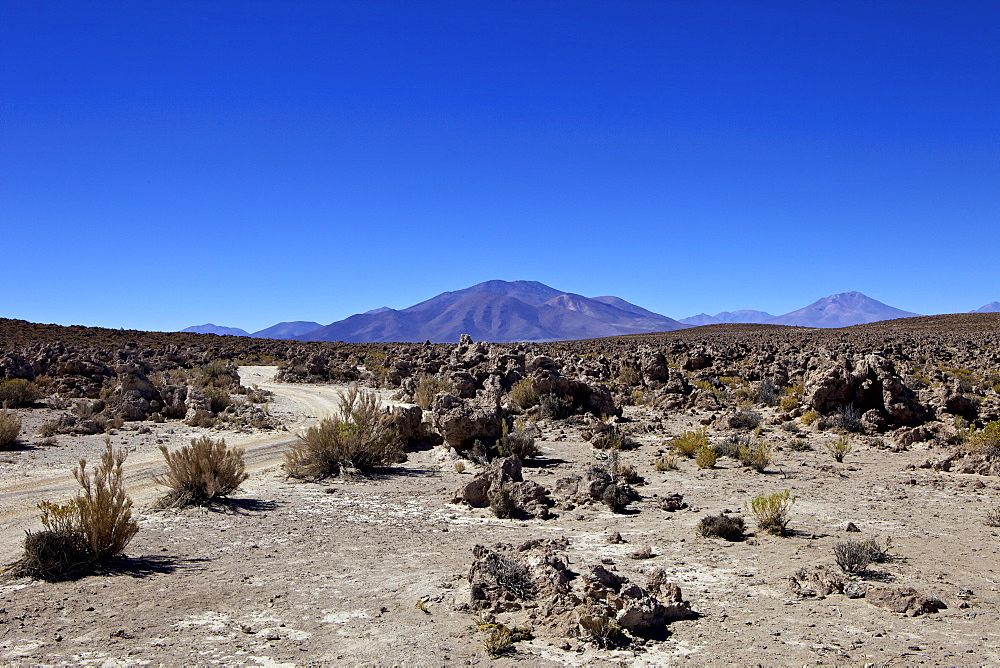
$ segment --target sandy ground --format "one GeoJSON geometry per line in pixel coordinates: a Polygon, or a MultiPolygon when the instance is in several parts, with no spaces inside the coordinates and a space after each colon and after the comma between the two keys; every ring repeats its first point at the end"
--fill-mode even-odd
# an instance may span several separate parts
{"type": "MultiPolygon", "coordinates": [[[[621,455],[648,479],[636,514],[614,515],[601,505],[577,507],[550,520],[498,520],[488,511],[450,504],[455,489],[472,479],[472,469],[460,473],[442,449],[411,453],[406,464],[366,479],[315,484],[290,482],[279,467],[292,433],[330,410],[338,387],[270,384],[267,368],[243,368],[244,384],[256,383],[279,394],[269,409],[287,419],[289,433],[225,434],[227,441],[247,448],[251,474],[230,511],[150,511],[149,504],[161,491],[147,481],[157,462],[156,439],[179,444],[199,430],[159,424],[149,436],[122,431],[112,441],[132,447],[130,487],[142,528],[128,549],[132,570],[55,584],[26,580],[0,581],[0,663],[163,664],[541,665],[862,664],[1000,665],[997,532],[980,521],[987,510],[1000,504],[997,479],[912,468],[934,453],[858,448],[838,467],[819,445],[823,436],[810,434],[813,452],[779,451],[766,474],[752,472],[723,457],[715,469],[700,470],[688,459],[678,471],[654,472],[651,462],[670,436],[696,425],[703,415],[682,413],[665,416],[664,429],[637,437],[643,447],[621,455]],[[664,568],[680,586],[700,618],[671,624],[669,638],[629,651],[600,651],[585,643],[544,636],[517,644],[517,654],[494,660],[486,655],[472,616],[454,609],[470,597],[466,579],[474,545],[568,536],[571,568],[606,561],[638,583],[654,568],[664,568]],[[785,579],[801,566],[833,563],[833,543],[860,536],[892,537],[899,560],[879,566],[882,580],[940,597],[949,608],[934,614],[908,618],[835,593],[824,599],[799,599],[789,591],[785,579]],[[697,537],[694,526],[706,514],[739,509],[756,494],[789,488],[799,498],[792,510],[792,537],[762,535],[737,543],[697,537]],[[681,492],[691,508],[669,514],[656,506],[657,496],[681,492]],[[637,562],[626,555],[647,545],[657,556],[637,562]],[[629,542],[618,546],[606,541],[616,531],[629,542]],[[849,520],[863,533],[844,533],[849,520]]],[[[79,456],[96,457],[104,439],[60,437],[57,445],[4,453],[0,469],[2,553],[6,561],[17,556],[23,529],[38,529],[35,502],[68,498],[75,488],[68,471],[79,456]]],[[[524,475],[551,488],[556,479],[594,462],[595,453],[572,428],[543,423],[542,459],[524,475]]],[[[651,416],[639,407],[628,412],[637,421],[651,416]]]]}

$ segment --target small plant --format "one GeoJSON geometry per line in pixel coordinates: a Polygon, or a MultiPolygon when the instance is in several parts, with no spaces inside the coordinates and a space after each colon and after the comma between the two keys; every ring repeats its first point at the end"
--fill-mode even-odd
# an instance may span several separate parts
{"type": "Polygon", "coordinates": [[[743,446],[749,447],[754,445],[756,441],[751,435],[745,434],[735,434],[727,437],[714,445],[714,449],[717,455],[732,458],[738,458],[739,449],[743,446]]]}
{"type": "Polygon", "coordinates": [[[205,387],[204,391],[205,395],[209,402],[209,411],[216,414],[222,412],[232,404],[232,399],[228,389],[211,385],[205,387]]]}
{"type": "Polygon", "coordinates": [[[861,420],[861,414],[854,404],[847,404],[839,409],[830,419],[831,426],[849,432],[858,432],[862,431],[863,427],[861,420]]]}
{"type": "Polygon", "coordinates": [[[770,379],[765,378],[760,384],[757,390],[757,399],[759,403],[765,406],[773,406],[777,404],[779,400],[779,390],[770,379]]]}
{"type": "Polygon", "coordinates": [[[968,437],[968,441],[975,452],[991,458],[996,458],[1000,457],[1000,421],[990,421],[980,430],[971,432],[968,437]]]}
{"type": "Polygon", "coordinates": [[[743,517],[739,515],[729,514],[722,513],[722,514],[703,517],[699,522],[697,529],[698,534],[703,537],[719,537],[731,541],[736,541],[743,538],[745,530],[745,523],[743,517]]]}
{"type": "Polygon", "coordinates": [[[591,446],[596,449],[616,451],[633,449],[639,446],[639,443],[622,432],[620,428],[614,424],[608,424],[590,439],[591,446]]]}
{"type": "Polygon", "coordinates": [[[414,394],[414,402],[424,410],[428,410],[431,408],[434,398],[438,393],[451,391],[451,384],[447,381],[425,374],[419,378],[414,394]]]}
{"type": "Polygon", "coordinates": [[[993,527],[1000,527],[1000,506],[999,506],[986,512],[984,519],[984,523],[988,526],[993,527]]]}
{"type": "Polygon", "coordinates": [[[770,444],[765,439],[761,438],[752,446],[741,445],[737,453],[737,457],[741,465],[749,467],[759,472],[763,472],[770,463],[772,455],[772,449],[770,444]]]}
{"type": "Polygon", "coordinates": [[[10,408],[24,406],[37,400],[41,395],[41,389],[34,383],[25,379],[15,378],[0,382],[0,405],[6,408],[10,408]]]}
{"type": "Polygon", "coordinates": [[[122,449],[115,451],[112,447],[110,438],[105,438],[106,449],[101,458],[101,463],[89,474],[86,468],[87,460],[81,459],[79,465],[73,472],[82,489],[76,500],[79,511],[79,525],[92,553],[94,562],[100,565],[121,553],[137,532],[138,525],[131,516],[132,500],[124,493],[123,464],[127,457],[127,451],[122,449]]]}
{"type": "Polygon", "coordinates": [[[707,437],[705,428],[701,428],[693,431],[686,431],[682,435],[671,440],[669,444],[679,455],[689,458],[693,458],[700,450],[709,446],[709,442],[707,437]]]}
{"type": "Polygon", "coordinates": [[[540,411],[541,418],[556,420],[568,418],[573,413],[573,402],[553,392],[541,396],[539,401],[540,411]]]}
{"type": "Polygon", "coordinates": [[[779,409],[783,412],[791,412],[799,406],[799,399],[793,395],[784,395],[779,402],[779,409]]]}
{"type": "Polygon", "coordinates": [[[512,432],[505,420],[502,425],[502,435],[497,444],[498,453],[501,457],[516,456],[522,460],[533,458],[538,455],[538,451],[533,434],[523,420],[518,420],[515,424],[514,430],[512,432]]]}
{"type": "Polygon", "coordinates": [[[842,436],[832,443],[829,442],[824,445],[836,462],[843,462],[844,456],[852,451],[852,446],[847,436],[842,436]]]}
{"type": "Polygon", "coordinates": [[[638,367],[632,364],[624,364],[621,368],[618,380],[621,385],[628,387],[633,387],[642,384],[642,375],[638,367]]]}
{"type": "Polygon", "coordinates": [[[164,445],[159,447],[169,468],[168,475],[154,477],[154,481],[170,488],[170,492],[160,501],[160,506],[206,505],[226,496],[237,489],[247,478],[243,457],[244,451],[238,448],[228,449],[223,438],[214,442],[209,436],[193,439],[190,446],[184,446],[170,453],[164,445]]]}
{"type": "Polygon", "coordinates": [[[348,391],[340,393],[336,416],[322,420],[318,426],[310,427],[304,436],[299,436],[300,442],[294,445],[286,455],[285,469],[290,476],[298,478],[321,479],[338,473],[349,466],[361,469],[382,466],[401,461],[403,452],[395,430],[382,419],[381,403],[374,392],[362,391],[355,384],[348,391]]]}
{"type": "Polygon", "coordinates": [[[631,501],[635,500],[637,494],[631,487],[623,483],[612,482],[608,484],[601,496],[602,501],[613,513],[622,513],[631,501]]]}
{"type": "Polygon", "coordinates": [[[869,551],[862,541],[849,540],[836,543],[833,548],[835,559],[837,564],[844,573],[850,574],[854,574],[862,572],[870,565],[871,559],[869,551]]]}
{"type": "Polygon", "coordinates": [[[791,440],[788,444],[789,449],[796,452],[811,451],[813,449],[806,438],[799,437],[791,440]]]}
{"type": "Polygon", "coordinates": [[[654,470],[659,471],[670,471],[678,469],[678,459],[677,455],[671,452],[668,452],[659,457],[654,463],[654,470]]]}
{"type": "Polygon", "coordinates": [[[731,419],[730,424],[735,428],[740,428],[748,430],[753,430],[758,428],[762,422],[762,417],[760,413],[749,408],[741,410],[731,419]]]}
{"type": "Polygon", "coordinates": [[[461,461],[456,461],[454,464],[454,468],[455,472],[460,474],[464,472],[466,469],[465,463],[461,461]]]}
{"type": "Polygon", "coordinates": [[[499,484],[491,486],[487,493],[490,508],[496,517],[502,519],[510,519],[520,514],[522,510],[519,506],[511,493],[510,488],[508,484],[499,484]]]}
{"type": "Polygon", "coordinates": [[[797,497],[792,497],[789,489],[769,494],[763,494],[753,498],[747,507],[757,523],[758,527],[765,532],[780,536],[787,534],[788,514],[797,497]]]}
{"type": "Polygon", "coordinates": [[[533,388],[532,379],[524,378],[513,385],[510,392],[511,401],[520,409],[525,410],[539,404],[540,398],[533,388]]]}
{"type": "Polygon", "coordinates": [[[699,449],[696,456],[696,463],[699,468],[711,468],[715,466],[717,459],[717,455],[714,449],[706,446],[699,449]]]}
{"type": "Polygon", "coordinates": [[[20,434],[22,423],[20,419],[14,412],[5,410],[0,410],[0,448],[6,448],[15,444],[20,434]]]}
{"type": "Polygon", "coordinates": [[[804,412],[800,418],[803,424],[810,426],[822,417],[820,413],[815,410],[811,409],[804,412]]]}
{"type": "Polygon", "coordinates": [[[494,625],[486,630],[486,636],[483,641],[484,649],[490,656],[495,657],[511,652],[514,647],[514,637],[512,631],[507,627],[501,624],[494,625]]]}

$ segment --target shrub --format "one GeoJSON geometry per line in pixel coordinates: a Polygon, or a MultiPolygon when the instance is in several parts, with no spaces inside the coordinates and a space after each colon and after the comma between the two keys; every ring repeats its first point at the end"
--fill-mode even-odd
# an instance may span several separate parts
{"type": "Polygon", "coordinates": [[[715,466],[717,459],[717,455],[713,448],[705,446],[699,449],[696,458],[696,463],[699,468],[711,468],[715,466]]]}
{"type": "Polygon", "coordinates": [[[208,504],[236,490],[247,478],[243,457],[244,451],[238,448],[228,449],[223,438],[215,442],[208,436],[192,439],[190,446],[184,446],[170,453],[164,445],[159,448],[169,468],[167,476],[154,476],[154,481],[170,488],[170,492],[159,502],[162,507],[173,506],[202,505],[208,504]]]}
{"type": "Polygon", "coordinates": [[[573,402],[553,392],[540,396],[539,404],[540,408],[540,414],[542,418],[557,420],[558,419],[564,419],[572,415],[573,409],[573,402]]]}
{"type": "Polygon", "coordinates": [[[830,426],[841,429],[848,432],[858,432],[862,431],[861,412],[852,404],[847,404],[839,409],[829,420],[830,426]]]}
{"type": "Polygon", "coordinates": [[[3,410],[0,413],[0,448],[5,448],[15,444],[20,434],[22,423],[19,417],[14,412],[3,410]]]}
{"type": "Polygon", "coordinates": [[[487,629],[486,636],[483,641],[484,649],[490,656],[495,657],[511,652],[513,650],[514,642],[513,632],[507,627],[502,624],[494,625],[487,629]]]}
{"type": "Polygon", "coordinates": [[[425,374],[420,377],[414,392],[414,402],[425,410],[429,410],[432,405],[434,397],[441,392],[446,392],[451,390],[451,385],[448,381],[436,378],[433,376],[425,374]]]}
{"type": "Polygon", "coordinates": [[[639,446],[638,442],[623,433],[617,425],[613,424],[609,424],[604,429],[593,436],[590,441],[591,445],[596,449],[617,451],[634,449],[639,446]]]}
{"type": "Polygon", "coordinates": [[[533,388],[533,384],[530,379],[526,378],[515,383],[511,388],[510,395],[512,402],[519,408],[523,410],[527,409],[539,404],[540,400],[539,396],[533,388]]]}
{"type": "Polygon", "coordinates": [[[614,513],[621,513],[636,496],[635,491],[627,485],[622,483],[612,482],[605,489],[601,497],[602,502],[614,513]]]}
{"type": "Polygon", "coordinates": [[[787,525],[789,521],[788,514],[797,497],[791,496],[790,489],[765,495],[763,494],[753,498],[747,507],[761,530],[776,535],[785,535],[787,531],[787,525]]]}
{"type": "Polygon", "coordinates": [[[737,457],[741,464],[754,469],[759,472],[763,472],[771,461],[772,449],[768,442],[761,438],[752,446],[741,445],[737,453],[737,457]]]}
{"type": "Polygon", "coordinates": [[[1000,421],[991,421],[985,425],[983,429],[970,433],[968,440],[974,451],[992,458],[1000,457],[1000,421]]]}
{"type": "Polygon", "coordinates": [[[824,444],[827,450],[837,462],[843,462],[844,456],[852,451],[852,447],[847,436],[842,436],[833,442],[824,444]]]}
{"type": "Polygon", "coordinates": [[[518,419],[512,432],[504,420],[502,427],[502,435],[497,444],[500,457],[515,456],[522,460],[533,458],[539,453],[532,432],[526,427],[525,422],[518,419]]]}
{"type": "Polygon", "coordinates": [[[738,458],[739,449],[743,446],[749,447],[754,445],[756,442],[752,436],[747,434],[735,434],[729,436],[722,441],[715,444],[714,449],[717,455],[733,458],[738,458]]]}
{"type": "Polygon", "coordinates": [[[678,459],[675,453],[665,453],[654,462],[654,470],[659,471],[678,470],[678,459]]]}
{"type": "Polygon", "coordinates": [[[809,451],[813,449],[806,438],[799,437],[791,440],[788,444],[789,449],[796,452],[809,451]]]}
{"type": "Polygon", "coordinates": [[[988,526],[993,527],[1000,527],[1000,506],[997,507],[986,512],[984,519],[984,523],[988,526]]]}
{"type": "Polygon", "coordinates": [[[821,415],[818,411],[810,409],[810,410],[804,412],[800,418],[804,425],[811,425],[815,422],[820,419],[821,415]]]}
{"type": "Polygon", "coordinates": [[[519,515],[522,510],[518,505],[510,491],[509,484],[500,484],[491,486],[487,493],[490,508],[496,517],[502,519],[509,519],[519,515]]]}
{"type": "Polygon", "coordinates": [[[854,574],[862,572],[867,569],[871,562],[870,554],[862,541],[849,540],[836,543],[833,548],[835,559],[837,564],[844,573],[850,574],[854,574]]]}
{"type": "Polygon", "coordinates": [[[759,427],[762,421],[762,417],[760,413],[751,409],[742,409],[731,419],[730,424],[735,428],[740,428],[748,430],[753,430],[759,427]]]}
{"type": "Polygon", "coordinates": [[[80,526],[93,554],[94,561],[100,564],[121,553],[138,530],[138,525],[131,517],[132,500],[124,493],[123,476],[123,465],[128,453],[123,449],[114,451],[109,438],[105,438],[106,448],[100,463],[89,475],[86,469],[86,459],[81,459],[79,465],[73,472],[82,489],[76,500],[80,517],[80,526]]]}
{"type": "Polygon", "coordinates": [[[345,392],[340,393],[336,415],[321,421],[318,426],[310,427],[304,436],[299,436],[300,442],[294,445],[286,455],[285,471],[293,477],[302,478],[321,479],[340,472],[347,467],[362,469],[385,465],[402,461],[402,448],[395,431],[381,419],[382,410],[380,401],[375,393],[361,390],[355,385],[345,392]]]}
{"type": "Polygon", "coordinates": [[[743,517],[739,515],[727,514],[704,516],[699,522],[697,529],[698,534],[703,537],[719,537],[731,541],[739,540],[743,537],[745,529],[745,523],[743,517]]]}
{"type": "Polygon", "coordinates": [[[41,395],[41,389],[34,383],[24,379],[17,378],[6,380],[0,382],[0,405],[7,408],[27,405],[37,400],[41,395]]]}
{"type": "Polygon", "coordinates": [[[757,391],[757,398],[758,402],[765,406],[773,406],[777,404],[779,399],[779,390],[770,379],[764,379],[761,382],[757,391]]]}
{"type": "Polygon", "coordinates": [[[684,432],[682,435],[671,440],[669,444],[677,453],[685,457],[690,458],[695,457],[699,450],[708,447],[709,443],[705,428],[701,428],[697,430],[684,432]]]}
{"type": "Polygon", "coordinates": [[[205,396],[209,401],[209,410],[213,413],[218,413],[222,412],[232,404],[231,395],[227,389],[211,385],[204,389],[205,396]]]}
{"type": "Polygon", "coordinates": [[[642,375],[640,371],[635,365],[629,364],[624,364],[621,368],[618,380],[621,385],[628,387],[633,387],[642,384],[642,375]]]}
{"type": "Polygon", "coordinates": [[[797,397],[792,395],[784,395],[779,402],[779,409],[784,412],[790,412],[799,406],[799,401],[797,397]]]}

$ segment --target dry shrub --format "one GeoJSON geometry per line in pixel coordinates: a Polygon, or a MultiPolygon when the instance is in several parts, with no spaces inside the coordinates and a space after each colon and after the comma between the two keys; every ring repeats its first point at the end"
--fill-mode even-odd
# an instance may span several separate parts
{"type": "Polygon", "coordinates": [[[837,462],[843,462],[844,456],[852,451],[852,447],[847,436],[841,436],[835,442],[825,444],[826,449],[837,462]]]}
{"type": "Polygon", "coordinates": [[[802,414],[800,418],[804,425],[811,425],[822,417],[820,413],[815,410],[811,409],[806,411],[802,414]]]}
{"type": "Polygon", "coordinates": [[[986,512],[984,518],[984,522],[987,526],[994,527],[1000,527],[1000,507],[996,507],[986,512]]]}
{"type": "Polygon", "coordinates": [[[991,421],[984,426],[982,430],[972,432],[968,437],[968,441],[974,452],[993,458],[1000,457],[1000,421],[991,421]]]}
{"type": "Polygon", "coordinates": [[[111,447],[110,438],[105,438],[106,449],[102,456],[100,465],[96,466],[92,473],[88,474],[85,459],[81,459],[79,466],[73,472],[82,489],[75,501],[79,509],[80,527],[93,554],[94,561],[99,564],[121,553],[138,530],[138,524],[132,519],[131,512],[132,500],[124,493],[123,478],[123,465],[128,453],[122,449],[116,451],[111,447]]]}
{"type": "Polygon", "coordinates": [[[770,463],[772,454],[772,449],[769,443],[763,439],[759,439],[757,443],[752,446],[741,445],[737,453],[737,457],[741,465],[749,467],[759,472],[763,472],[770,463]]]}
{"type": "Polygon", "coordinates": [[[871,563],[883,563],[894,559],[890,553],[893,542],[888,538],[883,546],[875,537],[861,541],[849,540],[836,543],[833,548],[836,562],[844,573],[853,574],[860,573],[866,570],[871,563]]]}
{"type": "Polygon", "coordinates": [[[675,453],[670,452],[664,454],[655,461],[653,467],[655,471],[661,471],[678,470],[678,459],[675,453]]]}
{"type": "Polygon", "coordinates": [[[204,393],[209,402],[209,408],[212,413],[218,413],[222,412],[232,404],[232,399],[228,389],[209,385],[205,388],[204,393]]]}
{"type": "Polygon", "coordinates": [[[501,624],[491,626],[486,631],[486,636],[483,642],[485,651],[492,657],[496,657],[511,652],[514,647],[514,634],[509,628],[501,624]]]}
{"type": "Polygon", "coordinates": [[[511,492],[508,484],[505,483],[491,486],[487,493],[490,508],[498,519],[509,519],[521,514],[522,510],[517,504],[511,492]]]}
{"type": "Polygon", "coordinates": [[[497,444],[499,457],[517,456],[522,461],[536,457],[539,453],[534,437],[524,421],[518,420],[515,424],[513,432],[504,420],[502,427],[502,435],[497,444]]]}
{"type": "Polygon", "coordinates": [[[515,383],[510,390],[511,401],[520,409],[527,409],[539,404],[540,400],[539,396],[535,391],[531,379],[525,378],[515,383]]]}
{"type": "Polygon", "coordinates": [[[748,508],[761,530],[776,535],[785,535],[787,531],[787,526],[789,519],[788,514],[797,497],[791,496],[790,490],[784,490],[780,492],[775,492],[768,495],[762,494],[752,499],[748,508]]]}
{"type": "Polygon", "coordinates": [[[425,410],[430,410],[434,397],[441,392],[447,392],[451,390],[451,384],[447,381],[438,379],[433,376],[424,374],[420,378],[414,391],[414,402],[425,410]]]}
{"type": "Polygon", "coordinates": [[[403,452],[394,430],[383,418],[381,403],[375,393],[361,390],[355,384],[347,392],[340,392],[336,416],[324,419],[318,426],[309,428],[304,436],[299,436],[300,442],[294,445],[286,455],[285,470],[292,477],[308,479],[322,479],[336,474],[349,467],[361,469],[387,465],[401,461],[403,452]]]}
{"type": "Polygon", "coordinates": [[[669,445],[680,455],[689,458],[693,458],[703,448],[707,448],[709,444],[705,429],[701,428],[694,431],[688,431],[670,441],[669,445]]]}
{"type": "Polygon", "coordinates": [[[0,448],[8,447],[15,444],[20,434],[22,424],[20,419],[14,412],[3,410],[0,413],[0,448]]]}
{"type": "Polygon", "coordinates": [[[731,541],[736,541],[742,539],[745,529],[745,523],[743,517],[739,515],[727,514],[704,516],[699,522],[697,529],[699,535],[705,537],[719,537],[731,541]]]}
{"type": "Polygon", "coordinates": [[[561,396],[554,392],[539,396],[540,416],[545,419],[558,420],[570,417],[573,413],[573,404],[572,400],[561,396]]]}
{"type": "Polygon", "coordinates": [[[190,447],[186,445],[170,453],[165,446],[159,446],[170,471],[164,476],[155,476],[153,481],[170,488],[170,492],[159,501],[160,507],[196,505],[206,505],[235,491],[247,478],[242,449],[227,447],[223,438],[216,441],[207,436],[192,439],[190,447]]]}
{"type": "Polygon", "coordinates": [[[717,459],[717,453],[710,447],[706,447],[699,448],[696,458],[696,463],[699,468],[711,468],[715,466],[717,459]]]}
{"type": "Polygon", "coordinates": [[[16,378],[7,380],[0,382],[0,405],[7,407],[14,407],[27,405],[39,399],[41,395],[41,391],[38,386],[34,383],[25,379],[16,378]]]}

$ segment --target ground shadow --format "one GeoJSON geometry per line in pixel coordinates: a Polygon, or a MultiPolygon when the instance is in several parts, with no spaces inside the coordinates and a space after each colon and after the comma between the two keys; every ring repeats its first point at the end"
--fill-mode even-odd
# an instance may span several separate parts
{"type": "Polygon", "coordinates": [[[182,571],[197,570],[211,560],[204,558],[185,559],[167,555],[144,555],[132,557],[122,555],[112,559],[108,564],[95,568],[91,573],[95,575],[125,575],[135,578],[145,578],[155,575],[170,574],[182,571]]]}
{"type": "Polygon", "coordinates": [[[224,498],[214,502],[205,508],[210,511],[227,514],[234,514],[247,515],[255,513],[274,511],[279,507],[279,502],[272,500],[224,498]]]}

